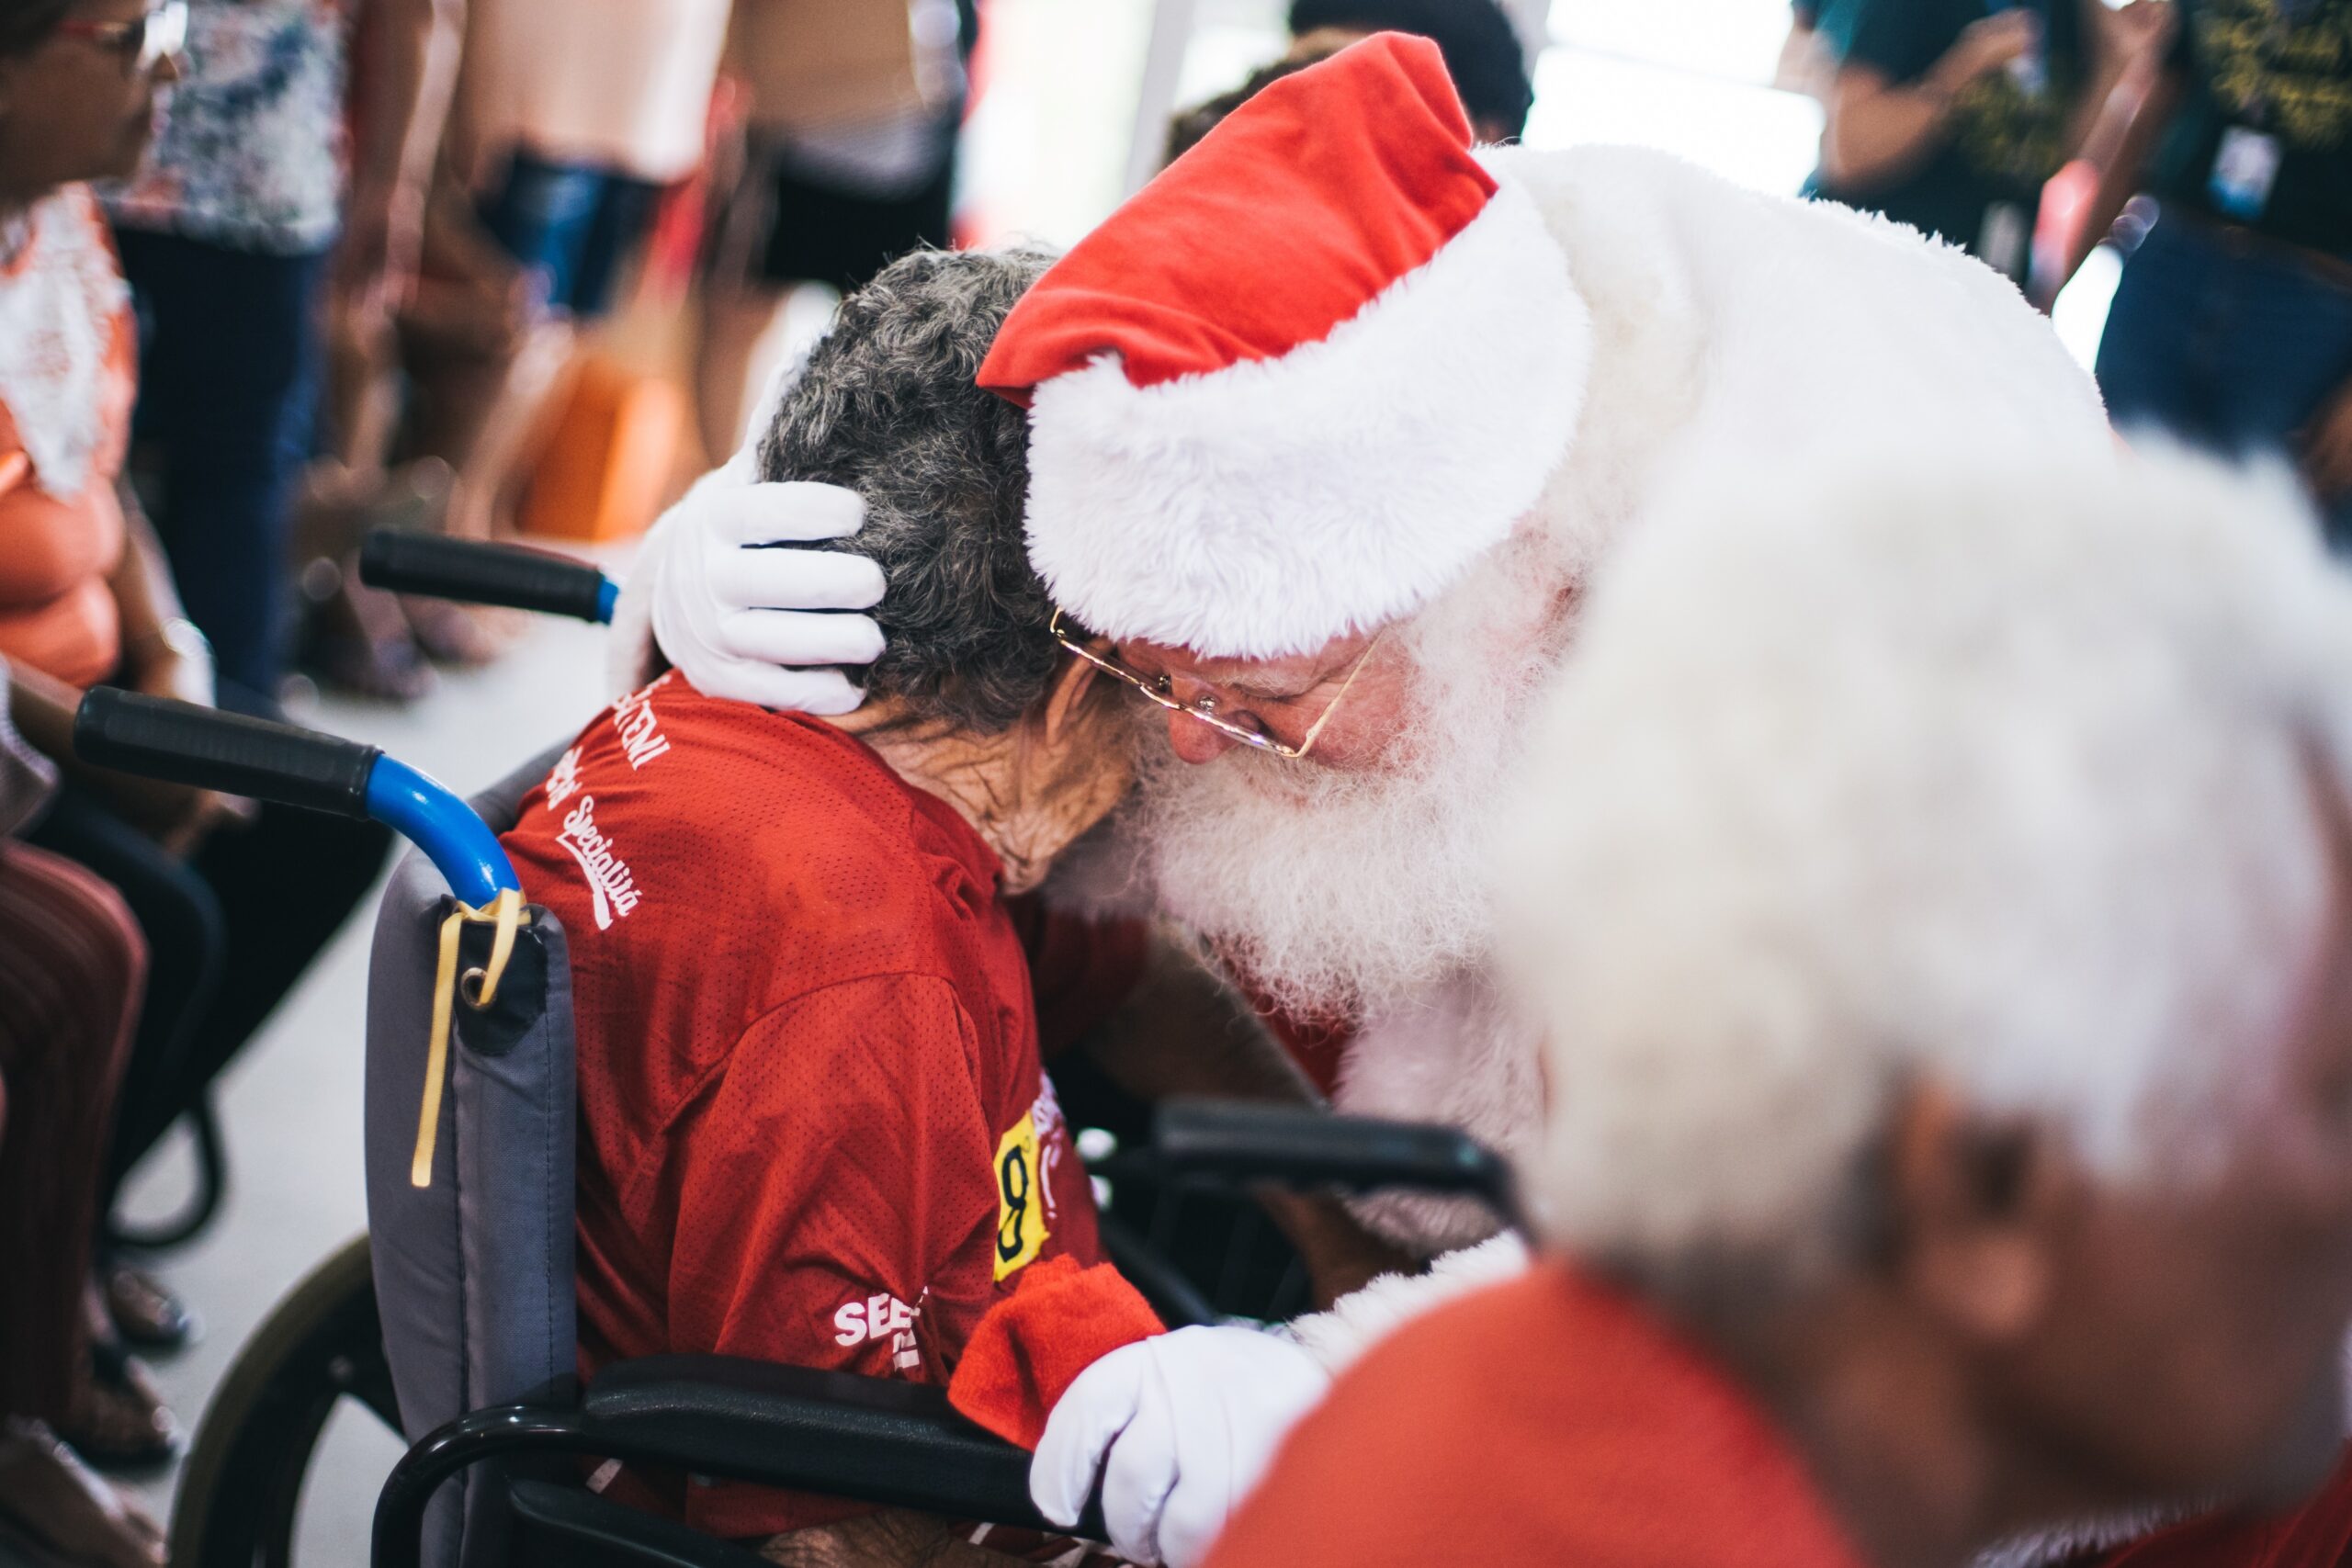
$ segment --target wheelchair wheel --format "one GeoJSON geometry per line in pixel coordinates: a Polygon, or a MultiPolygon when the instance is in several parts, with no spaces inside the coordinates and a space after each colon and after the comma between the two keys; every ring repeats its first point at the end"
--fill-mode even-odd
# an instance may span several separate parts
{"type": "Polygon", "coordinates": [[[178,1568],[283,1568],[291,1562],[302,1487],[328,1419],[343,1398],[356,1399],[397,1433],[398,1416],[372,1282],[369,1244],[363,1235],[327,1259],[293,1289],[241,1349],[202,1419],[190,1451],[170,1526],[170,1561],[178,1568]]]}

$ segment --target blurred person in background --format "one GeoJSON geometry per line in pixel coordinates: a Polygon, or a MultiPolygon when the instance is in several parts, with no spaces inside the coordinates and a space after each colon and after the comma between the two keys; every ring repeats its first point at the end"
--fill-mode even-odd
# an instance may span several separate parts
{"type": "MultiPolygon", "coordinates": [[[[531,300],[520,330],[483,355],[446,356],[419,386],[405,444],[409,456],[439,457],[456,473],[457,487],[447,527],[461,537],[486,537],[503,530],[532,454],[532,437],[582,329],[607,317],[653,223],[662,193],[703,164],[711,97],[728,25],[729,0],[470,0],[453,168],[473,212],[449,211],[452,228],[475,228],[516,268],[531,300]]],[[[428,650],[467,660],[487,656],[495,642],[473,647],[459,634],[440,649],[425,632],[428,650]]]]}
{"type": "Polygon", "coordinates": [[[1495,0],[1295,0],[1287,17],[1292,44],[1283,57],[1253,73],[1240,86],[1177,116],[1171,126],[1166,159],[1171,161],[1197,143],[1215,125],[1270,85],[1380,30],[1428,38],[1437,44],[1479,142],[1493,144],[1513,141],[1522,136],[1534,97],[1526,52],[1510,19],[1495,0]]]}
{"type": "Polygon", "coordinates": [[[54,766],[24,742],[0,704],[0,1542],[28,1535],[34,1552],[112,1568],[158,1568],[163,1559],[163,1532],[133,1501],[87,1473],[79,1456],[55,1436],[56,1427],[90,1424],[76,1404],[95,1398],[96,1382],[81,1373],[93,1348],[90,1273],[97,1203],[114,1103],[144,989],[146,950],[131,915],[113,888],[73,863],[17,841],[17,831],[42,808],[57,779],[54,766]]]}
{"type": "MultiPolygon", "coordinates": [[[[241,802],[87,768],[73,757],[70,727],[81,689],[104,681],[209,705],[216,688],[210,648],[182,611],[166,562],[122,472],[136,386],[136,333],[130,298],[88,181],[124,176],[136,167],[155,121],[160,89],[176,79],[180,7],[127,0],[0,0],[0,656],[9,660],[11,711],[25,737],[60,766],[64,782],[28,840],[92,871],[121,893],[148,944],[150,977],[104,1168],[98,1213],[107,1213],[125,1177],[244,1043],[372,883],[390,842],[382,829],[241,802]]],[[[185,1343],[193,1326],[186,1308],[145,1275],[116,1260],[105,1268],[111,1326],[92,1360],[93,1393],[63,1431],[93,1461],[133,1464],[168,1458],[178,1429],[115,1335],[161,1348],[185,1343]]]]}
{"type": "Polygon", "coordinates": [[[455,79],[464,0],[188,0],[187,69],[145,167],[106,197],[141,318],[141,395],[136,427],[143,465],[153,457],[157,526],[191,618],[213,643],[228,705],[267,714],[277,697],[292,608],[288,580],[289,515],[297,480],[312,450],[322,308],[344,334],[380,338],[414,282],[426,186],[455,79]],[[349,83],[345,62],[356,28],[365,33],[368,79],[349,83]]]}
{"type": "Polygon", "coordinates": [[[744,130],[722,174],[704,266],[697,387],[703,446],[717,458],[734,451],[743,439],[752,395],[788,351],[775,330],[795,288],[813,284],[842,297],[860,288],[888,262],[918,247],[950,246],[957,142],[969,92],[966,68],[978,38],[977,0],[735,0],[724,70],[742,90],[744,130]]]}
{"type": "Polygon", "coordinates": [[[689,175],[703,162],[707,117],[729,18],[729,0],[470,0],[460,96],[461,148],[483,226],[519,265],[538,276],[546,304],[580,323],[605,316],[663,188],[689,175]]]}
{"type": "Polygon", "coordinates": [[[2340,547],[2352,534],[2352,0],[2174,0],[2182,16],[2178,33],[2145,100],[2118,103],[2109,175],[2086,231],[2086,242],[2101,238],[2131,194],[2152,197],[2155,217],[2131,253],[2114,296],[2096,362],[2100,385],[2120,427],[2151,427],[2223,452],[2283,452],[2298,459],[2340,547]]]}
{"type": "MultiPolygon", "coordinates": [[[[2196,460],[1939,438],[1811,467],[1735,464],[1705,479],[1611,564],[1535,728],[1500,863],[1516,998],[1544,1029],[1547,1126],[1521,1167],[1545,1256],[1524,1278],[1430,1314],[1371,1353],[1297,1428],[1210,1559],[1212,1568],[1384,1568],[1448,1562],[1957,1568],[1998,1541],[2092,1511],[2220,1495],[2275,1506],[2310,1492],[2345,1430],[2343,1351],[2352,1291],[2352,583],[2324,565],[2307,511],[2282,478],[2250,480],[2196,460]]],[[[2272,1537],[2273,1564],[2336,1563],[2344,1548],[2272,1537]]]]}
{"type": "Polygon", "coordinates": [[[1828,56],[1818,31],[1822,0],[1794,0],[1791,6],[1791,24],[1776,63],[1771,85],[1777,89],[1819,98],[1826,95],[1835,62],[1828,56]]]}
{"type": "Polygon", "coordinates": [[[2083,146],[2112,89],[2137,57],[2162,50],[2171,23],[2167,0],[2137,0],[2117,11],[2098,0],[1826,0],[1816,9],[1815,50],[1827,64],[1820,162],[1806,193],[1878,212],[1962,246],[2015,281],[2026,280],[2043,185],[2083,146]]]}

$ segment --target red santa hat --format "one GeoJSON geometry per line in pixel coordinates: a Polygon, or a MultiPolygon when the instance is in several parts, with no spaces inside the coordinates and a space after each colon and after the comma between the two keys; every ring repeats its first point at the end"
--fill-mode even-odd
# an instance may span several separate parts
{"type": "Polygon", "coordinates": [[[1029,555],[1058,603],[1089,629],[1226,657],[1278,658],[1409,615],[1453,582],[1530,509],[1564,454],[1582,400],[1590,326],[1562,255],[1528,192],[1483,166],[1437,47],[1424,39],[1384,33],[1270,86],[1240,108],[1050,268],[1008,317],[979,372],[979,384],[1030,406],[1029,555]]]}

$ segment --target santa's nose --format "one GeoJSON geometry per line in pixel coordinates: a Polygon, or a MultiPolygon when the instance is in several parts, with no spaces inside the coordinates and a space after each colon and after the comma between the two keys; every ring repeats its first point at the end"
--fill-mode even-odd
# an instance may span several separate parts
{"type": "Polygon", "coordinates": [[[1182,761],[1191,763],[1205,763],[1216,760],[1238,743],[1215,728],[1182,712],[1170,711],[1168,716],[1170,746],[1182,761]]]}

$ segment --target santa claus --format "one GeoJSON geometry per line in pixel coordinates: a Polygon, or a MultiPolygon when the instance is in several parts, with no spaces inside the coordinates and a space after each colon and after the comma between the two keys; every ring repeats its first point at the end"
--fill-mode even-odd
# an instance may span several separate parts
{"type": "MultiPolygon", "coordinates": [[[[1511,1018],[1489,976],[1497,936],[1483,874],[1498,852],[1495,799],[1518,759],[1531,696],[1567,651],[1584,584],[1614,539],[1638,526],[1667,479],[1688,468],[1810,451],[1829,465],[1896,432],[2103,446],[2112,441],[2094,385],[2007,282],[1958,251],[1847,209],[1753,194],[1660,152],[1604,146],[1556,152],[1476,147],[1433,45],[1383,34],[1265,89],[1068,253],[1007,319],[980,380],[1031,411],[1030,557],[1061,607],[1068,645],[1128,680],[1159,727],[1133,805],[1064,895],[1150,908],[1191,928],[1282,1019],[1342,1109],[1454,1122],[1513,1156],[1532,1145],[1539,1104],[1534,1032],[1511,1018]]],[[[700,689],[764,705],[839,714],[859,695],[842,670],[875,657],[889,619],[877,570],[850,553],[784,548],[854,532],[857,509],[800,485],[755,485],[747,457],[709,478],[658,527],[621,603],[619,657],[636,676],[650,636],[700,689]]],[[[1414,1303],[1516,1263],[1514,1243],[1360,1293],[1308,1334],[1330,1363],[1414,1303]]],[[[1372,1217],[1424,1255],[1480,1242],[1493,1224],[1482,1213],[1406,1201],[1372,1217]]],[[[1080,1496],[1096,1450],[1080,1441],[1069,1469],[1080,1496]]]]}
{"type": "MultiPolygon", "coordinates": [[[[1064,611],[1073,644],[1101,637],[1166,731],[1131,809],[1073,892],[1150,907],[1196,931],[1288,1022],[1344,1109],[1455,1122],[1508,1153],[1525,1149],[1537,1123],[1533,1053],[1487,984],[1495,932],[1483,891],[1496,788],[1517,756],[1528,697],[1566,651],[1588,574],[1678,470],[1812,448],[1830,466],[1899,432],[2112,441],[2094,385],[2008,283],[1957,251],[1849,209],[1749,193],[1663,153],[1607,146],[1556,152],[1476,147],[1433,45],[1384,34],[1266,89],[1067,254],[1007,320],[980,380],[1031,409],[1030,555],[1064,611]]],[[[871,617],[880,577],[854,555],[760,547],[838,532],[855,509],[812,503],[803,486],[731,486],[724,469],[662,522],[624,597],[621,645],[633,674],[648,628],[698,687],[770,705],[842,712],[858,700],[841,667],[872,659],[883,632],[871,617]]],[[[1490,1220],[1423,1207],[1388,1214],[1391,1234],[1431,1252],[1478,1239],[1490,1220]]]]}

